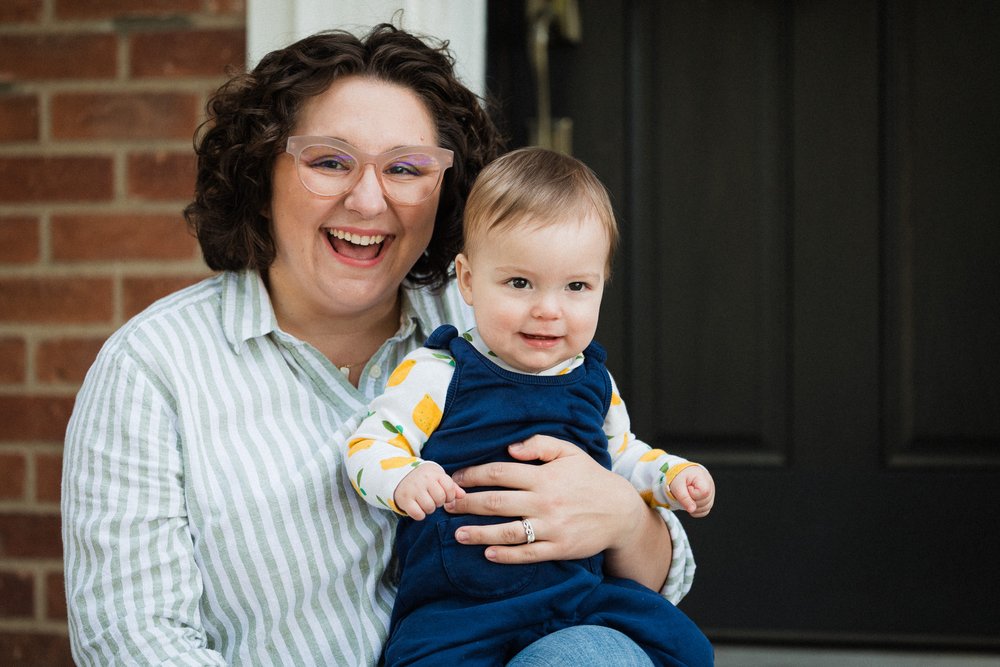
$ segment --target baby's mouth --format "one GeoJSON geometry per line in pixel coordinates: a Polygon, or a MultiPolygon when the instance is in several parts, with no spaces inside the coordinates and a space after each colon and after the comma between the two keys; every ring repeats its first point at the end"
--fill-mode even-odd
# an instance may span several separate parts
{"type": "Polygon", "coordinates": [[[522,333],[522,336],[529,339],[536,340],[550,340],[558,338],[558,336],[537,334],[522,333]]]}
{"type": "Polygon", "coordinates": [[[350,233],[337,229],[328,229],[327,233],[330,244],[337,253],[349,258],[360,260],[370,260],[378,257],[383,247],[383,243],[386,237],[378,234],[372,235],[365,235],[350,233]]]}

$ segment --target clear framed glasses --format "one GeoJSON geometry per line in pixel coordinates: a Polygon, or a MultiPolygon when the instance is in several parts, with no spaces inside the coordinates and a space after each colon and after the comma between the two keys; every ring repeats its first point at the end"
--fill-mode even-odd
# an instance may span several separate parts
{"type": "Polygon", "coordinates": [[[292,136],[287,139],[286,150],[295,160],[298,177],[303,186],[312,193],[327,197],[343,195],[356,185],[368,164],[372,165],[384,195],[399,204],[416,204],[428,198],[438,188],[445,170],[453,165],[453,150],[431,146],[405,146],[377,155],[368,154],[343,141],[324,136],[292,136]]]}

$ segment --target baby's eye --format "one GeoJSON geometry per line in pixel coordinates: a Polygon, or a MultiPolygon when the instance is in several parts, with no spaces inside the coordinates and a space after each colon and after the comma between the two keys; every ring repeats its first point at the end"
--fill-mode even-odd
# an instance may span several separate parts
{"type": "Polygon", "coordinates": [[[579,281],[575,281],[577,282],[572,282],[567,285],[567,290],[577,292],[586,290],[589,287],[587,283],[579,281]]]}
{"type": "Polygon", "coordinates": [[[515,289],[526,289],[530,286],[530,282],[526,279],[518,277],[508,279],[507,284],[515,289]]]}

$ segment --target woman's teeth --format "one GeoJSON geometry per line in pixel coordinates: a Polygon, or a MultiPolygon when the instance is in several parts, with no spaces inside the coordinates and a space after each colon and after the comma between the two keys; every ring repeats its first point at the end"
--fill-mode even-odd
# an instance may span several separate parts
{"type": "Polygon", "coordinates": [[[327,233],[331,236],[338,239],[344,240],[355,245],[366,246],[383,243],[384,235],[362,235],[349,233],[336,229],[330,229],[327,233]]]}

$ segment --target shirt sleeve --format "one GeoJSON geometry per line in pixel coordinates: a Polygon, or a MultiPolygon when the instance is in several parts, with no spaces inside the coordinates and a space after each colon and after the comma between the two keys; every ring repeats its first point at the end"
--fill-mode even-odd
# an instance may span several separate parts
{"type": "Polygon", "coordinates": [[[672,560],[666,581],[660,593],[674,604],[678,604],[689,592],[693,583],[696,565],[692,550],[685,530],[678,516],[665,508],[659,508],[658,511],[668,528],[672,543],[672,560]]]}
{"type": "Polygon", "coordinates": [[[400,481],[415,468],[426,462],[419,457],[423,445],[441,422],[447,391],[454,373],[454,359],[445,352],[422,347],[407,355],[389,377],[385,391],[371,402],[368,414],[356,430],[345,442],[345,459],[350,479],[359,495],[370,504],[402,514],[393,502],[394,492],[400,481]]]}
{"type": "Polygon", "coordinates": [[[630,418],[613,377],[611,377],[612,398],[604,426],[612,459],[612,470],[628,479],[648,504],[658,510],[669,530],[673,547],[671,567],[661,594],[676,604],[689,592],[692,585],[696,566],[686,533],[679,519],[672,510],[680,508],[668,489],[670,481],[682,469],[694,464],[684,459],[653,448],[637,438],[631,431],[630,418]]]}
{"type": "Polygon", "coordinates": [[[124,351],[104,349],[83,385],[70,421],[65,444],[62,507],[69,631],[74,658],[79,665],[161,664],[166,665],[225,665],[222,655],[208,648],[198,608],[203,586],[195,559],[185,503],[182,459],[174,414],[160,384],[124,351]]]}

